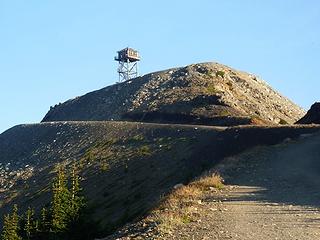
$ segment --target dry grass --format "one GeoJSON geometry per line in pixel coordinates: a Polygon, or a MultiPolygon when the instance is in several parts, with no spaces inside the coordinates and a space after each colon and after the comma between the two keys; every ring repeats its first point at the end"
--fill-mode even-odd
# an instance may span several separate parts
{"type": "Polygon", "coordinates": [[[202,177],[198,180],[190,184],[193,185],[194,185],[199,189],[203,191],[206,191],[211,189],[209,188],[223,189],[224,185],[223,184],[223,179],[219,174],[215,173],[202,177]]]}
{"type": "Polygon", "coordinates": [[[257,117],[252,117],[251,120],[251,124],[256,125],[265,125],[266,123],[267,122],[257,117]]]}
{"type": "Polygon", "coordinates": [[[196,186],[192,185],[186,185],[188,186],[183,186],[175,190],[171,196],[169,197],[175,199],[182,200],[184,199],[193,200],[197,198],[201,195],[201,192],[196,186]]]}
{"type": "Polygon", "coordinates": [[[166,212],[164,213],[155,214],[154,217],[156,220],[157,224],[157,228],[159,232],[165,233],[169,233],[173,228],[182,224],[182,219],[180,215],[169,213],[166,212]]]}
{"type": "Polygon", "coordinates": [[[195,221],[199,218],[199,214],[197,210],[197,205],[201,204],[202,200],[205,196],[205,192],[209,191],[213,188],[218,189],[222,189],[224,185],[222,177],[218,174],[214,173],[215,174],[208,174],[185,186],[182,186],[174,190],[161,204],[159,208],[155,212],[153,216],[155,221],[157,224],[158,231],[165,233],[169,232],[180,225],[189,223],[195,221]]]}

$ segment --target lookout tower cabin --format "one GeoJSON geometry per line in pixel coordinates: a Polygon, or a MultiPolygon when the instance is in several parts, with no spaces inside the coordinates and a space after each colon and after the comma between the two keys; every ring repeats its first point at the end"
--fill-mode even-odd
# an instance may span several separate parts
{"type": "Polygon", "coordinates": [[[119,64],[117,72],[119,73],[119,82],[125,81],[138,76],[138,61],[140,61],[140,59],[139,52],[131,48],[126,48],[117,52],[117,56],[115,58],[115,62],[116,60],[119,64]]]}

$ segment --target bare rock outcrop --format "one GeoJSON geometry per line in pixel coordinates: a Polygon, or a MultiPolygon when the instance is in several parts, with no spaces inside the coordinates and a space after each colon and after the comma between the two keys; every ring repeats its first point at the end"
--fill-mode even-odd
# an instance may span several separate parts
{"type": "Polygon", "coordinates": [[[313,104],[310,109],[305,116],[295,123],[300,124],[320,124],[320,102],[317,102],[313,104]]]}

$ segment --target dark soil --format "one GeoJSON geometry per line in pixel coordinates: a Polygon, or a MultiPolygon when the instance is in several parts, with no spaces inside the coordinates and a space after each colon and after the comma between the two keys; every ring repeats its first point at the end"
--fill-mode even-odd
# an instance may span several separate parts
{"type": "Polygon", "coordinates": [[[141,122],[152,122],[161,123],[184,124],[206,125],[221,126],[228,126],[243,125],[247,125],[251,123],[251,118],[243,117],[222,116],[210,117],[203,117],[195,115],[186,114],[178,113],[154,112],[137,113],[131,112],[133,113],[127,113],[123,115],[123,119],[132,121],[141,122]]]}

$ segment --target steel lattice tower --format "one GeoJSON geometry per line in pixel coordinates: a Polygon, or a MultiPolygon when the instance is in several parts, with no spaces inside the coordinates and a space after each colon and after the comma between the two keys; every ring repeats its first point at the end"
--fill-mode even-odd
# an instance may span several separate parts
{"type": "Polygon", "coordinates": [[[126,48],[117,52],[117,56],[115,58],[115,62],[116,60],[119,64],[117,72],[119,73],[119,82],[125,81],[138,76],[138,61],[140,61],[140,57],[138,51],[135,50],[131,48],[126,48]]]}

